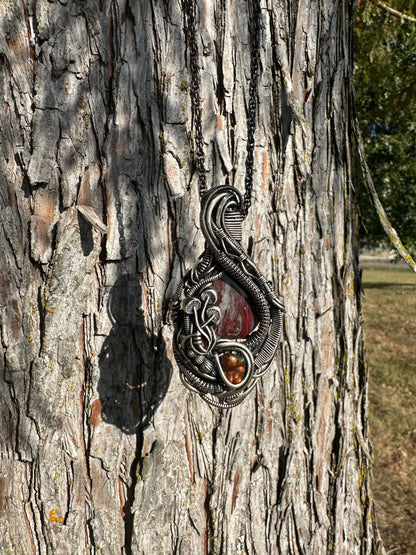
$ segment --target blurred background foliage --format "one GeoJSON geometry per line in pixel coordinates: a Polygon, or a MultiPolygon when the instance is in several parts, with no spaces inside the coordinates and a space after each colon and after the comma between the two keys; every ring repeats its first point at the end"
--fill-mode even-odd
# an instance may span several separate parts
{"type": "MultiPolygon", "coordinates": [[[[416,53],[416,23],[390,15],[387,11],[370,0],[359,0],[355,23],[355,74],[354,78],[358,119],[363,137],[367,159],[378,194],[392,224],[411,253],[416,254],[416,53]]],[[[390,246],[373,207],[365,190],[357,156],[356,173],[359,207],[362,225],[361,232],[361,247],[373,248],[384,244],[390,246]]],[[[416,19],[416,0],[389,0],[388,6],[416,19]]]]}

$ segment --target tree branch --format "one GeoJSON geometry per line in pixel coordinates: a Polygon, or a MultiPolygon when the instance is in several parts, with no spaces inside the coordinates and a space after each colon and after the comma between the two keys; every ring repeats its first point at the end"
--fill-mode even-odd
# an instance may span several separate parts
{"type": "Polygon", "coordinates": [[[406,249],[396,231],[391,224],[377,193],[365,155],[363,139],[359,127],[357,119],[355,115],[354,120],[354,132],[359,155],[360,159],[363,178],[372,203],[375,209],[382,227],[400,256],[415,273],[416,271],[416,263],[406,249]]]}
{"type": "Polygon", "coordinates": [[[416,23],[416,18],[412,17],[392,8],[387,4],[379,0],[370,0],[371,3],[387,12],[392,15],[403,20],[408,21],[414,23],[416,23]]]}

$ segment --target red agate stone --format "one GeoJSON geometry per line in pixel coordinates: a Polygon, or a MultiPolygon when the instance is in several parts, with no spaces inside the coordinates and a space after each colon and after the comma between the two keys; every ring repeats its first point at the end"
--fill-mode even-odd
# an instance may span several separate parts
{"type": "Polygon", "coordinates": [[[225,339],[240,339],[245,338],[254,330],[258,323],[258,318],[256,312],[242,288],[233,280],[227,276],[215,281],[211,285],[217,293],[218,297],[215,305],[219,307],[221,311],[221,318],[219,323],[215,325],[215,330],[217,337],[225,339]]]}
{"type": "Polygon", "coordinates": [[[246,361],[242,355],[237,353],[227,352],[222,355],[220,359],[220,363],[223,370],[224,374],[229,382],[236,385],[242,382],[246,373],[246,361]]]}

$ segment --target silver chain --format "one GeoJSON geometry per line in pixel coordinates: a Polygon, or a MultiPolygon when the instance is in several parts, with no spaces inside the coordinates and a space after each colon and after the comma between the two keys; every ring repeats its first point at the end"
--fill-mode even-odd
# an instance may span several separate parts
{"type": "MultiPolygon", "coordinates": [[[[196,37],[195,13],[196,9],[196,0],[182,0],[185,14],[185,30],[189,51],[189,62],[191,74],[190,92],[193,114],[193,127],[195,131],[195,157],[198,174],[198,184],[201,198],[207,191],[204,145],[202,130],[201,101],[200,92],[200,70],[198,58],[198,49],[196,37]]],[[[261,13],[260,0],[252,0],[251,35],[251,59],[249,93],[249,100],[247,110],[247,146],[245,182],[245,190],[242,212],[243,218],[247,215],[251,202],[253,183],[255,137],[257,106],[261,24],[261,13]]]]}

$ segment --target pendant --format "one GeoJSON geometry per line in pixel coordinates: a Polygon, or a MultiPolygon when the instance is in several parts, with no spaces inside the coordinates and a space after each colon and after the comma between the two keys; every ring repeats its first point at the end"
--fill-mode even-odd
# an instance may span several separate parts
{"type": "Polygon", "coordinates": [[[283,306],[269,283],[241,246],[242,232],[241,195],[234,187],[222,186],[205,192],[201,202],[201,228],[206,241],[206,248],[195,267],[189,271],[181,282],[174,300],[173,314],[175,327],[173,346],[182,381],[187,388],[199,394],[212,405],[223,408],[230,408],[242,402],[268,368],[276,351],[281,331],[283,306]]]}

